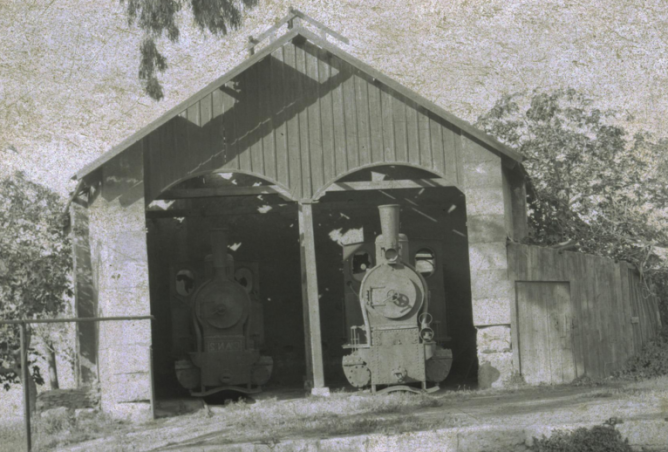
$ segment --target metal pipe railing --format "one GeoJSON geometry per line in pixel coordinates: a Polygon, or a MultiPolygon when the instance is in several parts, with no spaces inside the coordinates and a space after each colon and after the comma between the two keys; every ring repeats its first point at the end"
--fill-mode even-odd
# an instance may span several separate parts
{"type": "MultiPolygon", "coordinates": [[[[26,324],[73,323],[113,321],[155,320],[154,316],[149,315],[147,316],[124,316],[102,317],[69,318],[65,319],[32,319],[10,320],[0,320],[0,325],[19,325],[20,329],[21,376],[23,389],[24,420],[26,435],[26,448],[27,452],[31,452],[32,448],[30,408],[30,399],[28,379],[30,378],[28,367],[27,350],[27,337],[26,324]]],[[[154,387],[153,356],[152,346],[149,346],[150,360],[149,369],[151,400],[151,415],[155,420],[155,392],[154,387]]]]}

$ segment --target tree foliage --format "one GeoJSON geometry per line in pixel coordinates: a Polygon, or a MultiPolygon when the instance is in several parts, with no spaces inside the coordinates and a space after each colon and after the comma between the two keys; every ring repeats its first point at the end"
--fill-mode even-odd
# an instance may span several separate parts
{"type": "Polygon", "coordinates": [[[208,32],[216,36],[225,36],[230,29],[236,29],[241,25],[243,12],[247,8],[254,7],[259,0],[120,0],[121,4],[126,4],[126,13],[130,26],[135,25],[143,31],[143,39],[140,45],[140,58],[139,78],[147,95],[158,101],[164,97],[163,89],[157,76],[158,72],[163,72],[168,68],[167,59],[159,50],[156,42],[165,37],[173,42],[178,41],[180,33],[177,15],[187,5],[195,23],[202,32],[208,32]]]}
{"type": "Polygon", "coordinates": [[[490,111],[478,119],[477,126],[518,150],[526,157],[524,165],[532,181],[534,194],[529,200],[531,233],[529,242],[548,246],[569,241],[581,251],[632,262],[644,274],[665,274],[668,242],[668,178],[665,171],[668,167],[668,138],[658,139],[641,130],[630,137],[623,125],[625,120],[619,112],[598,110],[586,96],[572,89],[562,89],[550,93],[522,92],[503,96],[490,111]]]}
{"type": "MultiPolygon", "coordinates": [[[[67,297],[72,297],[71,276],[72,263],[69,238],[64,229],[64,206],[61,198],[46,187],[28,180],[23,173],[18,172],[11,176],[0,180],[0,253],[0,318],[7,320],[26,318],[47,318],[56,316],[67,308],[67,297]]],[[[9,384],[17,381],[16,367],[19,347],[18,327],[3,325],[0,329],[0,383],[9,390],[9,384]]],[[[38,367],[33,364],[33,378],[42,383],[38,367]]]]}

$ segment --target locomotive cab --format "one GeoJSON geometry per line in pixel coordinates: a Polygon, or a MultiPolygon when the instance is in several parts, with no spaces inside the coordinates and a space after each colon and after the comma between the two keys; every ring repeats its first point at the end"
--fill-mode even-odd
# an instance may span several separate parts
{"type": "MultiPolygon", "coordinates": [[[[381,234],[375,240],[375,266],[367,270],[362,280],[356,297],[364,325],[351,325],[350,330],[350,343],[343,346],[353,352],[343,358],[343,370],[350,384],[360,389],[370,385],[373,392],[379,386],[387,386],[383,391],[402,390],[413,390],[408,383],[421,383],[422,390],[427,390],[427,382],[439,383],[447,377],[452,363],[452,352],[437,346],[431,324],[432,318],[428,311],[430,294],[426,280],[409,262],[409,241],[405,234],[400,234],[399,205],[380,205],[381,234]]],[[[438,389],[435,385],[430,391],[438,389]]]]}

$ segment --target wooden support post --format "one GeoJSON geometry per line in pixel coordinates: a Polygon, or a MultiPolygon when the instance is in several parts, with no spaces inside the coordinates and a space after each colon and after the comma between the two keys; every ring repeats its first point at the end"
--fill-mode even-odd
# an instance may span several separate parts
{"type": "Polygon", "coordinates": [[[307,370],[307,381],[311,388],[312,395],[329,396],[329,389],[325,386],[321,337],[318,284],[317,277],[313,219],[311,202],[299,201],[299,215],[298,213],[300,236],[302,283],[302,302],[303,306],[307,370]]]}

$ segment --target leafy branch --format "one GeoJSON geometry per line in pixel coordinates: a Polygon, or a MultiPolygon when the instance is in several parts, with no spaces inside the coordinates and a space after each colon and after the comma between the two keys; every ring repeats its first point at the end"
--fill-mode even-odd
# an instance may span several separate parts
{"type": "Polygon", "coordinates": [[[156,100],[161,100],[164,96],[163,88],[157,75],[166,71],[168,67],[166,56],[159,51],[157,42],[164,37],[173,42],[177,42],[180,35],[177,16],[187,5],[194,21],[201,32],[208,32],[215,36],[224,36],[231,30],[239,28],[241,24],[244,11],[257,5],[258,0],[120,0],[120,4],[125,4],[129,26],[137,26],[143,33],[143,37],[140,47],[140,62],[138,75],[146,94],[156,100]]]}

